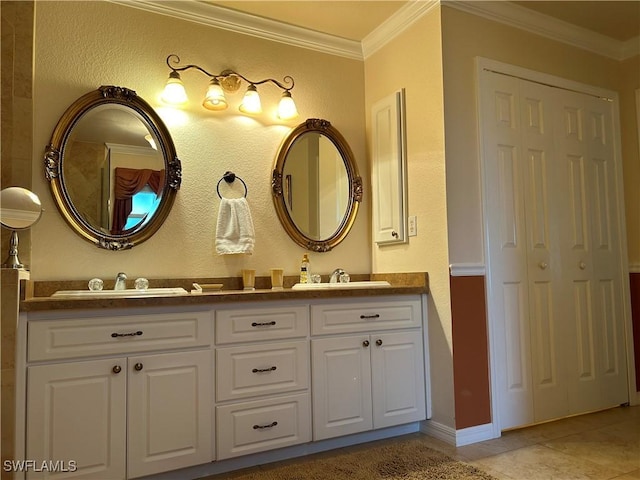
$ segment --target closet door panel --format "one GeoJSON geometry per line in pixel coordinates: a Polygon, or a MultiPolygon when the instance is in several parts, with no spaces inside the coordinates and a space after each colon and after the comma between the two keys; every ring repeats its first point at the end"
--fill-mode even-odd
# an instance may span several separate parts
{"type": "Polygon", "coordinates": [[[487,215],[487,242],[491,264],[491,274],[488,279],[488,296],[494,308],[495,330],[495,342],[503,347],[496,350],[496,381],[499,386],[500,424],[503,429],[533,422],[533,399],[531,387],[531,364],[529,314],[529,288],[527,278],[527,242],[525,220],[523,168],[525,169],[520,150],[520,138],[521,122],[518,79],[486,72],[482,77],[481,96],[483,131],[483,158],[485,209],[493,214],[487,215]]]}
{"type": "Polygon", "coordinates": [[[570,207],[570,224],[564,224],[566,237],[573,240],[564,246],[562,253],[566,267],[565,275],[572,288],[570,317],[575,330],[575,342],[569,351],[568,370],[569,414],[615,406],[627,400],[623,336],[623,289],[620,283],[622,276],[620,260],[620,213],[617,208],[617,190],[614,152],[612,142],[612,123],[611,107],[608,102],[573,93],[563,92],[558,103],[558,150],[563,158],[570,177],[571,198],[570,207]]]}
{"type": "Polygon", "coordinates": [[[534,412],[534,421],[542,421],[566,415],[568,406],[565,378],[566,327],[559,320],[563,318],[561,303],[564,296],[561,274],[562,266],[558,253],[560,238],[557,216],[561,213],[558,206],[563,204],[563,188],[566,176],[558,162],[554,152],[553,112],[556,100],[553,92],[543,86],[529,82],[520,82],[521,138],[521,148],[525,152],[526,170],[524,177],[525,193],[525,211],[527,238],[527,252],[529,295],[529,316],[532,362],[532,381],[534,412]]]}

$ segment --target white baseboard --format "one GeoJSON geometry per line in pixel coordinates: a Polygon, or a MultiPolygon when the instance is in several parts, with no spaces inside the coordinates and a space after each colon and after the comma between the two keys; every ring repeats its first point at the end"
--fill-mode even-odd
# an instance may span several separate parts
{"type": "Polygon", "coordinates": [[[456,433],[455,429],[431,420],[426,421],[421,423],[420,430],[421,432],[445,442],[446,443],[452,445],[456,445],[456,433]]]}
{"type": "Polygon", "coordinates": [[[492,423],[456,430],[456,446],[462,446],[500,437],[500,433],[492,423]]]}
{"type": "Polygon", "coordinates": [[[437,422],[427,421],[421,424],[421,432],[445,442],[446,443],[457,447],[471,444],[500,437],[500,431],[496,429],[492,423],[456,430],[451,427],[446,426],[437,422]]]}

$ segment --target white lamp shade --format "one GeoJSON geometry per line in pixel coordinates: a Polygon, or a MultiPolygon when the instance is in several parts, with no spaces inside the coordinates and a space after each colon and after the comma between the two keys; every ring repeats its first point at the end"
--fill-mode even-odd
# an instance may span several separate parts
{"type": "Polygon", "coordinates": [[[281,119],[286,120],[294,118],[298,116],[297,108],[293,100],[289,91],[285,91],[283,94],[278,106],[278,117],[281,119]]]}
{"type": "Polygon", "coordinates": [[[203,102],[203,106],[207,109],[212,110],[222,110],[226,109],[228,105],[222,87],[217,79],[212,79],[206,93],[205,98],[203,102]]]}
{"type": "Polygon", "coordinates": [[[187,102],[188,98],[183,84],[178,73],[173,71],[170,75],[161,97],[161,98],[165,103],[174,104],[182,104],[187,102]]]}
{"type": "Polygon", "coordinates": [[[254,85],[250,85],[247,90],[247,91],[239,108],[241,112],[249,114],[258,114],[262,112],[260,97],[259,96],[255,86],[254,85]]]}

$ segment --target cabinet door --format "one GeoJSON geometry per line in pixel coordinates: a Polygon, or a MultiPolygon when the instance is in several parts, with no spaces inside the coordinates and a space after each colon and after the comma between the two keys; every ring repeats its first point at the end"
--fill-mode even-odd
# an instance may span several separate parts
{"type": "Polygon", "coordinates": [[[426,419],[424,360],[422,334],[420,330],[403,332],[371,335],[371,354],[373,409],[373,420],[374,428],[382,428],[426,419]]]}
{"type": "Polygon", "coordinates": [[[314,441],[370,430],[373,426],[372,417],[370,341],[368,334],[352,336],[312,340],[312,380],[314,441]]]}
{"type": "Polygon", "coordinates": [[[404,103],[404,88],[376,102],[372,107],[372,169],[371,173],[372,183],[372,205],[373,231],[374,240],[377,244],[404,243],[408,242],[406,223],[407,194],[406,181],[406,151],[404,103]]]}
{"type": "Polygon", "coordinates": [[[133,478],[208,462],[212,460],[212,358],[210,350],[130,357],[128,361],[128,438],[129,444],[128,477],[133,478]]]}
{"type": "Polygon", "coordinates": [[[27,479],[54,477],[58,479],[68,478],[81,479],[125,479],[126,419],[126,358],[112,359],[29,367],[27,374],[27,434],[26,457],[40,465],[42,461],[58,463],[59,471],[28,471],[27,479]],[[61,470],[72,470],[71,461],[75,462],[78,470],[66,472],[61,470]]]}

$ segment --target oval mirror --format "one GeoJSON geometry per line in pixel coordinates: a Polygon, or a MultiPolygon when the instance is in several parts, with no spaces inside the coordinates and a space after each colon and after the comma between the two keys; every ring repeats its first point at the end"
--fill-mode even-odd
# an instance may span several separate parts
{"type": "Polygon", "coordinates": [[[283,142],[276,159],[272,177],[272,192],[274,204],[278,217],[289,236],[298,244],[312,251],[321,252],[329,251],[345,238],[354,223],[363,192],[362,182],[351,150],[344,138],[326,119],[309,119],[293,130],[283,142]]]}
{"type": "Polygon", "coordinates": [[[103,86],[77,99],[62,116],[53,133],[45,154],[45,172],[56,204],[63,217],[77,234],[100,247],[111,250],[128,249],[148,239],[160,228],[170,211],[181,182],[181,166],[169,131],[152,107],[132,90],[115,86],[103,86]]]}

